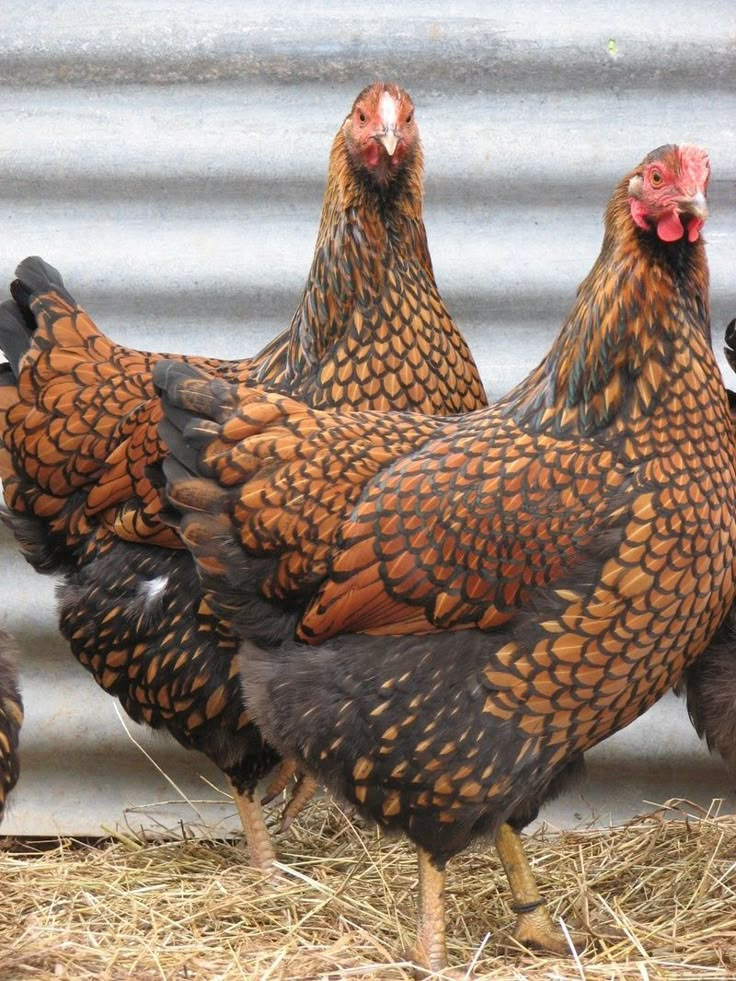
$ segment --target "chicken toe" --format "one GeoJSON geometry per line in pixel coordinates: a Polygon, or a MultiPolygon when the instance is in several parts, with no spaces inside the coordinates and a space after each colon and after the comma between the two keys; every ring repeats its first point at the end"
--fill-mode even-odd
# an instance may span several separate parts
{"type": "Polygon", "coordinates": [[[509,883],[513,899],[511,907],[518,916],[512,935],[515,940],[527,947],[568,957],[573,952],[564,934],[554,923],[545,905],[524,850],[521,837],[510,825],[505,823],[500,827],[495,840],[495,845],[509,883]]]}
{"type": "Polygon", "coordinates": [[[281,792],[285,790],[291,780],[297,774],[297,763],[292,759],[287,759],[282,761],[275,774],[268,784],[265,795],[261,799],[261,804],[265,806],[275,799],[281,792]]]}
{"type": "Polygon", "coordinates": [[[283,811],[280,830],[283,832],[287,831],[296,817],[300,814],[305,806],[313,797],[318,785],[316,779],[303,773],[299,778],[296,785],[286,806],[283,811]]]}

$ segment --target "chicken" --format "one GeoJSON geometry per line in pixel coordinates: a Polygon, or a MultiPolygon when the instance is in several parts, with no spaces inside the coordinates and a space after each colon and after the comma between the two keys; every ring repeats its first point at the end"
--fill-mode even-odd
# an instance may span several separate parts
{"type": "Polygon", "coordinates": [[[444,420],[404,414],[320,412],[283,397],[230,386],[187,366],[160,363],[154,372],[166,416],[159,433],[172,452],[164,464],[173,523],[193,555],[216,614],[228,616],[241,640],[239,660],[247,706],[269,742],[386,829],[402,830],[418,847],[419,883],[416,964],[432,972],[445,968],[444,873],[446,862],[480,834],[491,833],[512,876],[513,827],[523,826],[580,764],[582,753],[642,714],[704,649],[734,599],[736,473],[728,402],[710,346],[708,271],[700,230],[707,215],[708,157],[696,146],[665,146],[651,152],[617,187],[607,209],[603,247],[546,359],[517,388],[489,408],[444,420]]]}
{"type": "Polygon", "coordinates": [[[7,798],[17,782],[20,770],[18,753],[19,733],[23,719],[23,707],[18,685],[17,673],[15,667],[15,645],[7,633],[0,631],[0,823],[3,817],[7,798]]]}
{"type": "MultiPolygon", "coordinates": [[[[242,706],[235,656],[236,644],[227,617],[214,617],[191,558],[174,532],[160,521],[161,499],[147,472],[163,451],[155,431],[161,408],[152,391],[151,370],[161,356],[125,349],[107,339],[71,297],[57,271],[38,259],[27,259],[19,266],[11,300],[0,311],[0,342],[12,369],[0,379],[0,463],[10,524],[28,560],[40,571],[61,573],[60,625],[77,659],[135,720],[169,732],[185,747],[201,751],[229,776],[255,865],[267,868],[274,855],[254,788],[278,762],[278,754],[264,742],[242,706]]],[[[303,295],[289,329],[252,361],[228,362],[181,358],[236,381],[248,380],[297,395],[313,405],[455,413],[486,405],[485,394],[470,352],[445,307],[435,283],[422,216],[423,157],[411,98],[395,85],[375,84],[361,92],[335,138],[314,258],[303,295]]]]}
{"type": "MultiPolygon", "coordinates": [[[[732,608],[706,650],[686,671],[682,685],[687,701],[688,712],[698,735],[705,740],[711,752],[718,753],[725,762],[731,777],[736,777],[736,606],[732,608]]],[[[725,354],[730,365],[736,372],[736,318],[728,324],[725,334],[725,354]]],[[[736,413],[736,394],[729,391],[728,396],[732,411],[736,413]]]]}
{"type": "Polygon", "coordinates": [[[722,625],[705,651],[686,671],[681,687],[684,691],[691,720],[699,736],[705,740],[710,751],[719,754],[724,761],[732,778],[736,776],[736,608],[732,607],[722,625]]]}

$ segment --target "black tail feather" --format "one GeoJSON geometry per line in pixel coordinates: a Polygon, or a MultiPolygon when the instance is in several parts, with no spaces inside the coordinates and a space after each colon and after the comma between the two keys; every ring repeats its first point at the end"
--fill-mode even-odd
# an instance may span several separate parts
{"type": "Polygon", "coordinates": [[[724,338],[725,342],[724,353],[732,369],[736,372],[736,317],[729,322],[726,328],[724,338]]]}
{"type": "Polygon", "coordinates": [[[59,271],[44,260],[38,256],[30,256],[21,261],[15,271],[16,280],[11,286],[11,293],[20,306],[27,306],[31,296],[49,292],[57,292],[71,302],[75,302],[66,289],[63,279],[59,271]]]}
{"type": "Polygon", "coordinates": [[[10,285],[11,298],[0,305],[0,346],[10,364],[13,374],[17,377],[21,358],[30,346],[32,336],[37,326],[36,318],[31,308],[31,301],[35,295],[52,292],[57,293],[73,305],[77,304],[65,288],[62,276],[55,268],[37,256],[30,256],[23,260],[16,269],[16,278],[10,285]]]}
{"type": "Polygon", "coordinates": [[[197,474],[198,470],[199,454],[190,444],[187,439],[186,427],[181,429],[176,423],[172,422],[167,410],[167,416],[159,424],[159,435],[168,448],[171,455],[164,463],[164,472],[168,480],[170,476],[167,465],[172,455],[181,465],[186,468],[189,474],[197,474]]]}
{"type": "Polygon", "coordinates": [[[10,299],[0,304],[0,348],[7,359],[15,379],[18,377],[20,360],[30,346],[33,330],[28,325],[26,316],[14,300],[10,299]]]}
{"type": "Polygon", "coordinates": [[[161,400],[165,413],[178,428],[183,429],[186,420],[198,417],[220,422],[230,414],[233,404],[233,386],[222,380],[214,377],[201,370],[185,363],[163,360],[154,367],[153,380],[155,389],[161,400]]]}
{"type": "Polygon", "coordinates": [[[193,379],[204,379],[209,376],[200,369],[186,363],[162,359],[154,366],[153,381],[156,392],[162,399],[172,400],[172,394],[176,391],[179,384],[182,380],[193,379]]]}
{"type": "Polygon", "coordinates": [[[200,451],[202,447],[208,445],[219,430],[219,423],[230,416],[234,402],[233,386],[187,364],[169,361],[160,361],[154,368],[154,386],[161,400],[164,416],[159,425],[159,434],[171,453],[191,474],[208,475],[200,451]]]}

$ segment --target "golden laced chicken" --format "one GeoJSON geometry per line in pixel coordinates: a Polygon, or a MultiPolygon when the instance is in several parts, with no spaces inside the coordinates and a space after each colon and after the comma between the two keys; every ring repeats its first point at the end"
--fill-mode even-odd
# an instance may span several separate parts
{"type": "Polygon", "coordinates": [[[194,556],[215,611],[230,619],[242,640],[239,659],[247,705],[269,742],[386,829],[402,830],[418,847],[419,885],[415,962],[431,972],[445,968],[444,873],[446,862],[482,833],[493,834],[513,880],[508,824],[522,826],[579,765],[584,752],[643,713],[705,648],[734,598],[736,476],[730,410],[710,344],[708,271],[700,230],[707,215],[708,157],[696,146],[665,146],[651,152],[617,187],[607,209],[602,249],[549,353],[537,369],[500,402],[471,414],[442,420],[411,415],[314,411],[289,398],[233,387],[187,366],[159,363],[154,376],[167,414],[159,433],[172,451],[164,466],[173,522],[194,556]]]}
{"type": "MultiPolygon", "coordinates": [[[[59,273],[38,258],[20,264],[10,300],[0,310],[0,342],[10,362],[0,385],[0,463],[10,524],[28,560],[40,571],[61,573],[60,627],[79,661],[135,720],[169,732],[185,747],[205,753],[230,779],[255,866],[268,867],[274,854],[254,788],[280,758],[263,740],[242,704],[235,658],[236,642],[226,617],[214,617],[208,597],[200,588],[194,564],[175,533],[160,522],[161,498],[146,473],[162,452],[156,431],[161,406],[153,394],[151,371],[162,356],[123,348],[104,336],[66,290],[59,273]]],[[[309,404],[450,414],[485,406],[485,394],[468,348],[445,307],[434,278],[422,215],[423,155],[412,102],[407,93],[392,84],[374,84],[360,93],[334,140],[315,253],[304,291],[289,329],[252,360],[233,363],[183,357],[232,381],[248,380],[297,395],[309,404]]],[[[292,801],[287,821],[310,791],[307,783],[292,801]]]]}
{"type": "Polygon", "coordinates": [[[18,752],[19,744],[19,733],[23,719],[23,707],[18,685],[17,672],[15,666],[15,645],[7,633],[0,631],[0,823],[3,817],[7,798],[18,780],[20,769],[18,752]]]}
{"type": "MultiPolygon", "coordinates": [[[[722,757],[732,778],[736,777],[736,607],[734,605],[706,650],[685,673],[682,687],[686,695],[689,714],[697,733],[705,739],[709,749],[722,757]]],[[[732,369],[736,372],[736,318],[728,324],[725,334],[725,355],[732,369]]],[[[736,394],[728,391],[732,412],[736,415],[736,394]]]]}

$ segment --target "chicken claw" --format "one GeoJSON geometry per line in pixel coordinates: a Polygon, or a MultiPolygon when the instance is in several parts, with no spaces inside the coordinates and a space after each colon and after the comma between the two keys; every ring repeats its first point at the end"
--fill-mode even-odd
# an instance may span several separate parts
{"type": "Polygon", "coordinates": [[[278,796],[287,786],[292,778],[296,775],[297,769],[296,762],[292,759],[284,759],[280,765],[276,773],[267,786],[265,795],[261,799],[261,804],[264,806],[268,804],[278,796]]]}
{"type": "Polygon", "coordinates": [[[317,781],[311,776],[302,774],[299,778],[288,802],[282,814],[281,826],[280,828],[281,832],[286,832],[289,828],[294,820],[300,813],[313,796],[318,786],[317,781]]]}

